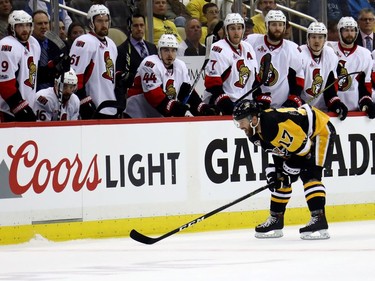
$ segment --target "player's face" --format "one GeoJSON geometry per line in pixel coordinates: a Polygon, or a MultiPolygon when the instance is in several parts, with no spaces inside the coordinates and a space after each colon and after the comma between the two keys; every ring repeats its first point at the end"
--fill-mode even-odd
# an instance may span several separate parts
{"type": "Polygon", "coordinates": [[[323,48],[325,41],[325,35],[319,34],[310,34],[308,40],[308,44],[312,51],[317,52],[319,52],[323,48]]]}
{"type": "Polygon", "coordinates": [[[136,40],[139,41],[144,37],[145,31],[145,23],[142,17],[136,17],[132,19],[131,32],[132,37],[136,40]]]}
{"type": "Polygon", "coordinates": [[[284,36],[285,28],[285,23],[283,22],[269,22],[268,31],[267,36],[268,34],[268,37],[271,41],[276,42],[282,40],[284,36]]]}
{"type": "Polygon", "coordinates": [[[257,124],[258,120],[259,119],[255,116],[253,116],[252,119],[246,118],[248,117],[238,120],[236,120],[234,121],[236,125],[239,129],[243,130],[245,134],[249,137],[253,136],[253,134],[254,130],[252,129],[251,124],[257,124]],[[250,124],[250,119],[251,121],[251,123],[250,124]]]}
{"type": "Polygon", "coordinates": [[[16,24],[15,27],[15,35],[17,39],[21,42],[27,42],[31,34],[31,32],[32,28],[30,23],[23,23],[21,24],[16,24]]]}
{"type": "Polygon", "coordinates": [[[94,19],[94,31],[97,36],[100,37],[108,36],[108,35],[110,24],[109,16],[107,15],[96,15],[94,19]]]}
{"type": "Polygon", "coordinates": [[[243,25],[239,24],[232,24],[227,27],[228,31],[228,37],[230,42],[235,45],[239,44],[241,42],[243,34],[243,25]]]}
{"type": "Polygon", "coordinates": [[[167,67],[167,68],[171,66],[175,60],[177,55],[177,49],[175,48],[161,48],[160,51],[161,59],[165,67],[167,67]]]}
{"type": "Polygon", "coordinates": [[[353,27],[345,27],[347,28],[343,28],[339,31],[341,32],[341,37],[344,44],[349,45],[353,44],[355,40],[356,36],[356,29],[353,27]]]}
{"type": "Polygon", "coordinates": [[[63,89],[62,99],[62,103],[64,103],[68,101],[73,93],[74,93],[76,89],[76,85],[66,84],[64,84],[63,89]]]}

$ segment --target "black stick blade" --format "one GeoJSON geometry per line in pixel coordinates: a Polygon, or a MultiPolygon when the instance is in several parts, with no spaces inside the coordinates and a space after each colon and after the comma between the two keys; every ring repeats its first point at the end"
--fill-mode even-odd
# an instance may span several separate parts
{"type": "Polygon", "coordinates": [[[146,236],[140,233],[134,229],[130,231],[130,236],[132,239],[141,243],[150,245],[155,243],[159,241],[159,239],[158,238],[154,238],[146,236]]]}
{"type": "Polygon", "coordinates": [[[261,62],[261,66],[259,67],[263,68],[263,71],[260,83],[261,85],[265,83],[267,81],[270,67],[271,61],[271,57],[272,57],[270,53],[267,53],[262,57],[261,62]]]}

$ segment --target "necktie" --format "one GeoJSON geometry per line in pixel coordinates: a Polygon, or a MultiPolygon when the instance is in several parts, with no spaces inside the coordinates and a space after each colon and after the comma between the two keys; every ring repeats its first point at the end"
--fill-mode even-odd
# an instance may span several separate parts
{"type": "Polygon", "coordinates": [[[370,50],[371,53],[372,51],[372,40],[370,36],[367,36],[365,37],[366,41],[366,48],[370,50]]]}
{"type": "MultiPolygon", "coordinates": [[[[42,42],[41,47],[41,54],[39,64],[41,66],[45,66],[47,65],[49,60],[48,55],[48,41],[46,40],[42,42]]],[[[41,89],[48,88],[50,85],[47,83],[37,83],[37,85],[36,90],[38,91],[41,89]]]]}
{"type": "Polygon", "coordinates": [[[140,52],[141,52],[140,54],[142,58],[144,58],[148,55],[143,42],[138,42],[138,44],[140,48],[140,52]]]}

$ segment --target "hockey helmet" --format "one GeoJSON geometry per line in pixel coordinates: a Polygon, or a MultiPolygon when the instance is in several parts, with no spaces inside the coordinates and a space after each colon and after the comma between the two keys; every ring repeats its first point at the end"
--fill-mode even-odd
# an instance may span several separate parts
{"type": "Polygon", "coordinates": [[[307,36],[309,36],[311,34],[318,34],[327,35],[327,31],[328,33],[326,26],[321,22],[312,22],[309,26],[307,30],[307,36]]]}
{"type": "Polygon", "coordinates": [[[162,34],[158,42],[158,52],[160,57],[160,52],[161,48],[173,48],[178,49],[179,45],[179,44],[176,38],[173,34],[162,34]]]}
{"type": "MultiPolygon", "coordinates": [[[[77,76],[75,72],[71,67],[70,70],[64,74],[64,79],[63,83],[65,84],[72,85],[77,85],[78,81],[78,80],[77,76]]],[[[58,83],[61,83],[61,76],[60,76],[54,80],[58,83]]]]}
{"type": "Polygon", "coordinates": [[[282,11],[280,10],[270,10],[265,17],[266,30],[268,31],[269,23],[272,22],[283,22],[285,26],[286,24],[286,17],[282,11]]]}
{"type": "Polygon", "coordinates": [[[337,25],[337,29],[339,34],[340,41],[342,41],[341,30],[343,28],[349,28],[347,27],[355,28],[356,33],[354,41],[357,38],[359,31],[357,22],[355,21],[353,17],[342,17],[339,21],[337,25]]]}
{"type": "Polygon", "coordinates": [[[245,118],[253,116],[258,116],[261,111],[261,110],[258,104],[254,101],[246,99],[243,100],[236,104],[233,110],[233,119],[237,121],[242,119],[245,118]]]}
{"type": "Polygon", "coordinates": [[[229,41],[228,32],[228,26],[234,24],[241,24],[243,28],[243,32],[242,37],[245,31],[245,23],[243,17],[238,13],[228,13],[224,21],[224,28],[226,35],[226,36],[229,41]]]}
{"type": "Polygon", "coordinates": [[[95,4],[93,5],[92,5],[87,13],[87,18],[90,24],[90,28],[93,28],[94,26],[94,17],[98,15],[104,16],[102,15],[108,15],[109,20],[111,20],[110,13],[109,9],[105,6],[100,4],[95,4]]]}
{"type": "Polygon", "coordinates": [[[26,12],[22,10],[15,10],[9,14],[8,21],[9,26],[10,24],[12,35],[15,36],[15,25],[18,24],[22,24],[27,23],[31,24],[32,29],[33,27],[33,21],[31,16],[26,12]]]}

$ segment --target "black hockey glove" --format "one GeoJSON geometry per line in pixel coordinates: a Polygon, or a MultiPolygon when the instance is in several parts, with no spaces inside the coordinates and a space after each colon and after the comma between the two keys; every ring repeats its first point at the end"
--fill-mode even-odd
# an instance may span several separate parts
{"type": "Polygon", "coordinates": [[[166,104],[164,110],[165,113],[164,116],[169,117],[173,116],[176,117],[181,117],[185,116],[185,115],[189,109],[189,107],[179,101],[175,100],[169,100],[166,104]]]}
{"type": "Polygon", "coordinates": [[[370,119],[374,119],[375,117],[375,106],[372,101],[370,97],[366,96],[360,100],[359,104],[361,111],[366,112],[368,116],[370,119]]]}
{"type": "Polygon", "coordinates": [[[261,108],[263,110],[269,109],[272,101],[271,93],[267,92],[256,96],[254,98],[257,103],[261,108]]]}
{"type": "Polygon", "coordinates": [[[58,74],[60,75],[70,70],[70,60],[71,60],[70,56],[63,53],[61,53],[61,54],[53,59],[53,60],[48,62],[48,67],[53,68],[55,68],[58,74]]]}
{"type": "Polygon", "coordinates": [[[282,180],[283,186],[284,187],[290,187],[293,182],[297,181],[300,173],[300,168],[294,168],[289,166],[287,162],[284,162],[282,168],[282,172],[279,178],[282,180]]]}
{"type": "Polygon", "coordinates": [[[87,96],[87,97],[81,100],[80,103],[80,109],[79,111],[81,119],[84,120],[93,119],[94,115],[96,111],[96,108],[90,96],[87,96]]]}
{"type": "Polygon", "coordinates": [[[223,116],[224,115],[232,115],[234,107],[234,104],[226,94],[221,94],[215,98],[214,97],[211,97],[210,104],[214,104],[219,109],[223,116]]]}
{"type": "Polygon", "coordinates": [[[278,173],[279,175],[281,174],[277,172],[276,167],[274,164],[269,164],[269,165],[265,170],[266,175],[267,183],[269,186],[270,191],[273,192],[278,189],[282,187],[282,183],[281,179],[278,178],[278,173]]]}
{"type": "Polygon", "coordinates": [[[282,105],[282,107],[292,107],[297,108],[303,105],[303,101],[299,96],[295,95],[289,95],[287,99],[282,105]]]}
{"type": "Polygon", "coordinates": [[[198,115],[203,116],[209,116],[218,115],[219,113],[219,111],[216,106],[207,104],[203,102],[202,102],[198,105],[197,109],[198,115]]]}
{"type": "Polygon", "coordinates": [[[21,94],[17,89],[17,92],[7,99],[5,100],[9,106],[11,111],[14,115],[15,117],[15,121],[21,122],[36,121],[36,116],[35,114],[29,105],[27,101],[22,98],[21,94]]]}
{"type": "Polygon", "coordinates": [[[342,121],[346,119],[348,113],[348,109],[345,104],[340,101],[336,101],[330,106],[329,110],[338,114],[339,119],[342,121]]]}

